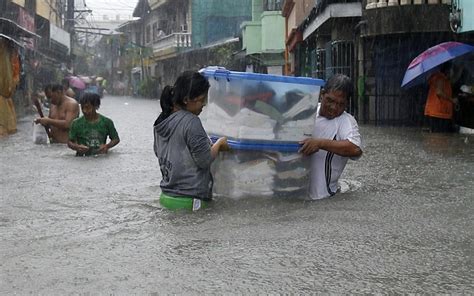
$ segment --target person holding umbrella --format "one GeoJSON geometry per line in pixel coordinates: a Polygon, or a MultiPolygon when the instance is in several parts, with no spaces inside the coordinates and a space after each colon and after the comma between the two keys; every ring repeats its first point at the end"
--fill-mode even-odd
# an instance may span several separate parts
{"type": "Polygon", "coordinates": [[[427,119],[428,120],[431,132],[450,132],[454,131],[453,119],[455,100],[452,95],[452,87],[448,77],[451,67],[451,63],[445,63],[441,65],[440,69],[431,75],[428,80],[429,88],[427,100],[425,106],[424,114],[427,119]]]}
{"type": "Polygon", "coordinates": [[[432,132],[446,132],[454,130],[453,119],[453,112],[455,101],[452,96],[452,88],[448,77],[448,73],[451,61],[474,52],[474,46],[454,41],[447,41],[431,47],[419,54],[415,59],[411,61],[406,71],[402,82],[401,87],[405,89],[426,81],[426,77],[428,77],[429,91],[424,113],[430,124],[430,128],[432,132]]]}
{"type": "Polygon", "coordinates": [[[71,87],[75,94],[74,99],[78,102],[80,103],[80,99],[82,96],[83,92],[86,87],[86,85],[79,77],[75,76],[72,76],[68,78],[70,87],[71,87]]]}

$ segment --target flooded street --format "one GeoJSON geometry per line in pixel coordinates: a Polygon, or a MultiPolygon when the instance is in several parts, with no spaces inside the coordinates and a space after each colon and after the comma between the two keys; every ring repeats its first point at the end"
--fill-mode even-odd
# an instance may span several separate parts
{"type": "Polygon", "coordinates": [[[334,198],[315,202],[281,199],[219,199],[208,209],[192,213],[174,213],[162,209],[158,203],[160,174],[153,148],[152,125],[159,111],[159,102],[155,100],[107,96],[98,112],[112,118],[122,141],[104,157],[75,157],[75,152],[62,145],[35,145],[32,141],[32,115],[18,120],[18,133],[0,140],[0,237],[0,294],[76,294],[80,293],[153,294],[220,294],[397,293],[474,293],[473,260],[474,137],[456,134],[448,135],[426,133],[417,128],[397,128],[362,126],[361,131],[365,144],[364,154],[358,162],[350,161],[342,177],[352,184],[361,184],[357,190],[338,195],[334,198]]]}

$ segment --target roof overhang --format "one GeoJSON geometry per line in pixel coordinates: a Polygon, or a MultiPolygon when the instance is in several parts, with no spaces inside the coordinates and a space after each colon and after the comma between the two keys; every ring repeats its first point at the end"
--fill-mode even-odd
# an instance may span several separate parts
{"type": "Polygon", "coordinates": [[[2,28],[1,32],[5,35],[9,34],[14,35],[20,37],[33,38],[33,37],[37,38],[41,38],[42,37],[38,35],[17,24],[17,23],[9,19],[0,17],[0,28],[2,28]]]}
{"type": "Polygon", "coordinates": [[[319,28],[327,21],[332,18],[358,17],[362,17],[362,9],[361,2],[352,2],[350,3],[337,3],[328,5],[323,12],[322,12],[307,26],[303,32],[303,40],[305,40],[315,31],[319,28]]]}
{"type": "Polygon", "coordinates": [[[17,41],[11,37],[3,34],[0,34],[0,38],[3,38],[8,40],[12,42],[17,46],[24,48],[24,46],[17,41]]]}

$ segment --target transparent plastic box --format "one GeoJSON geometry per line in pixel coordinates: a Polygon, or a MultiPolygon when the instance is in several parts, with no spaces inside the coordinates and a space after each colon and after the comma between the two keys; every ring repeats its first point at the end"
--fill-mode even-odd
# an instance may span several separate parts
{"type": "Polygon", "coordinates": [[[303,157],[298,151],[300,147],[298,142],[311,136],[321,87],[325,84],[323,80],[303,77],[294,77],[230,71],[219,67],[208,67],[200,71],[210,82],[208,102],[200,116],[207,133],[215,140],[219,137],[226,136],[233,151],[222,153],[213,165],[214,179],[214,195],[235,198],[261,196],[287,196],[306,197],[309,186],[309,157],[303,157]]]}

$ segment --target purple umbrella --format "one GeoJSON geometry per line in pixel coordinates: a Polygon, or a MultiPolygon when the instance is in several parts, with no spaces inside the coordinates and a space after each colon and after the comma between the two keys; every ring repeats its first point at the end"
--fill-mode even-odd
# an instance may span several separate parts
{"type": "Polygon", "coordinates": [[[86,87],[85,83],[78,77],[74,76],[70,76],[72,77],[69,77],[69,82],[70,86],[75,88],[81,90],[85,89],[86,87]]]}
{"type": "Polygon", "coordinates": [[[436,67],[448,61],[474,51],[474,46],[469,45],[458,42],[444,42],[428,49],[420,54],[411,62],[406,71],[401,87],[404,88],[408,88],[424,81],[425,77],[436,69],[436,67]]]}

